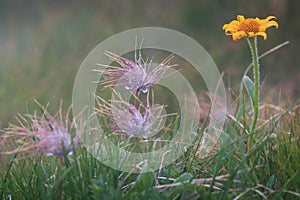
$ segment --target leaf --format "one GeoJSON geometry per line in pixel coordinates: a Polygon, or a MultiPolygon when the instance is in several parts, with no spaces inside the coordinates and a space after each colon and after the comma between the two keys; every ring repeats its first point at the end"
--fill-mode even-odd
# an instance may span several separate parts
{"type": "Polygon", "coordinates": [[[254,101],[254,84],[252,80],[247,76],[245,75],[243,78],[243,82],[247,91],[248,95],[250,98],[252,102],[253,105],[254,101]]]}
{"type": "Polygon", "coordinates": [[[177,182],[189,182],[193,179],[193,175],[189,173],[185,173],[181,175],[174,181],[177,182]]]}
{"type": "Polygon", "coordinates": [[[152,189],[153,185],[154,185],[155,181],[154,173],[150,172],[146,172],[148,173],[143,173],[139,174],[139,176],[137,178],[136,183],[132,189],[132,191],[136,191],[140,193],[147,190],[152,189]]]}
{"type": "Polygon", "coordinates": [[[275,176],[273,175],[272,174],[269,178],[269,179],[266,185],[267,187],[272,189],[274,185],[275,181],[275,176]]]}

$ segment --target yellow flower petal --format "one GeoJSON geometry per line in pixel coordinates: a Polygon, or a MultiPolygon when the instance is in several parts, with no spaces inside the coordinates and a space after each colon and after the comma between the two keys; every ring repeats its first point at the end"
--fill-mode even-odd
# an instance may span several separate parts
{"type": "Polygon", "coordinates": [[[238,14],[237,19],[239,22],[243,22],[245,19],[245,17],[241,15],[239,15],[238,14]]]}
{"type": "Polygon", "coordinates": [[[260,26],[259,28],[259,32],[265,32],[267,27],[263,26],[260,26]]]}
{"type": "Polygon", "coordinates": [[[238,25],[238,26],[242,23],[240,21],[234,20],[229,24],[234,25],[238,25]]]}
{"type": "Polygon", "coordinates": [[[262,36],[264,39],[265,41],[267,38],[267,34],[264,32],[259,32],[255,34],[258,36],[262,36]]]}
{"type": "Polygon", "coordinates": [[[248,35],[243,31],[238,31],[240,32],[233,33],[232,36],[233,40],[236,41],[238,39],[240,39],[248,35]]]}
{"type": "Polygon", "coordinates": [[[256,34],[253,32],[248,32],[248,37],[254,37],[256,34]]]}
{"type": "Polygon", "coordinates": [[[276,19],[276,17],[274,16],[269,16],[264,20],[270,21],[272,19],[276,19]]]}
{"type": "Polygon", "coordinates": [[[222,28],[222,30],[225,30],[229,28],[229,24],[224,24],[222,28]]]}
{"type": "Polygon", "coordinates": [[[266,28],[272,27],[270,26],[275,26],[277,29],[279,27],[278,23],[275,21],[269,21],[268,23],[267,21],[266,28]]]}
{"type": "Polygon", "coordinates": [[[233,33],[232,29],[226,29],[225,32],[226,35],[232,35],[232,31],[233,33]]]}

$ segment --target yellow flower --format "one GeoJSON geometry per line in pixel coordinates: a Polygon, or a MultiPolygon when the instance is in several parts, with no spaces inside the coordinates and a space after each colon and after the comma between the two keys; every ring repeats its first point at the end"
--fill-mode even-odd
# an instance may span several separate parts
{"type": "Polygon", "coordinates": [[[272,20],[277,18],[274,16],[268,16],[268,17],[264,19],[254,18],[246,18],[245,20],[245,17],[241,15],[238,15],[236,20],[231,21],[229,24],[225,24],[221,30],[225,30],[225,34],[227,35],[231,35],[233,40],[235,41],[244,37],[250,37],[261,36],[266,40],[267,38],[266,29],[274,25],[277,29],[279,26],[277,22],[272,20]]]}

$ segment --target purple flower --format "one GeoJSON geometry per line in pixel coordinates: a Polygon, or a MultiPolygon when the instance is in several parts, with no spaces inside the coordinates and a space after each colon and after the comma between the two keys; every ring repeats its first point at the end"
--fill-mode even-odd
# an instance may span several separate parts
{"type": "Polygon", "coordinates": [[[47,107],[43,107],[38,103],[44,114],[40,117],[37,116],[36,112],[32,115],[19,115],[18,119],[19,125],[11,125],[5,130],[2,139],[2,143],[5,143],[5,141],[9,141],[9,138],[15,139],[17,144],[21,146],[13,150],[5,153],[10,154],[26,152],[34,154],[42,153],[48,156],[53,156],[62,157],[66,152],[67,156],[73,152],[73,147],[78,145],[79,137],[79,132],[78,128],[74,137],[71,136],[70,131],[77,128],[75,123],[75,120],[69,123],[69,116],[70,108],[67,113],[63,118],[62,114],[61,105],[58,112],[53,116],[48,113],[47,107]]]}
{"type": "Polygon", "coordinates": [[[158,83],[162,79],[167,76],[166,71],[176,65],[168,65],[171,60],[174,56],[169,56],[159,64],[153,64],[151,59],[148,63],[148,58],[145,62],[140,55],[138,59],[134,62],[122,57],[108,51],[104,52],[109,58],[118,63],[122,67],[111,66],[109,65],[97,64],[105,68],[104,70],[94,70],[104,74],[104,79],[99,82],[106,87],[117,86],[123,86],[135,94],[139,94],[141,91],[145,93],[149,90],[149,88],[158,83]]]}
{"type": "Polygon", "coordinates": [[[168,114],[165,114],[164,105],[158,105],[150,106],[149,97],[149,91],[147,94],[147,102],[145,107],[138,99],[139,106],[135,106],[123,100],[120,95],[117,95],[118,100],[114,100],[106,101],[100,97],[98,97],[98,107],[97,112],[100,117],[108,117],[112,122],[108,124],[108,128],[114,133],[119,134],[124,134],[128,136],[134,136],[146,138],[154,135],[158,133],[163,127],[168,114]]]}

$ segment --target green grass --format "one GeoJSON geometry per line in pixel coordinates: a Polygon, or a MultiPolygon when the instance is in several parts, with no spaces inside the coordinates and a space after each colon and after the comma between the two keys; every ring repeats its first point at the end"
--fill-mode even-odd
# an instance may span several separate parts
{"type": "MultiPolygon", "coordinates": [[[[96,159],[83,147],[77,149],[72,156],[64,157],[61,166],[57,157],[46,157],[42,155],[31,156],[27,155],[13,155],[7,156],[7,162],[1,164],[0,194],[2,199],[57,199],[60,191],[60,181],[62,181],[62,199],[200,199],[300,199],[300,162],[299,158],[300,152],[300,108],[299,104],[290,106],[275,114],[273,109],[268,106],[264,108],[264,119],[260,118],[251,150],[247,153],[247,142],[250,138],[242,127],[249,129],[251,124],[249,119],[230,117],[227,122],[219,143],[211,153],[206,158],[198,158],[196,153],[196,145],[192,145],[188,151],[172,164],[162,169],[152,172],[140,174],[135,174],[118,171],[104,165],[96,159]],[[265,119],[269,114],[272,118],[265,119]]],[[[243,112],[247,113],[249,111],[245,105],[243,112]]]]}

